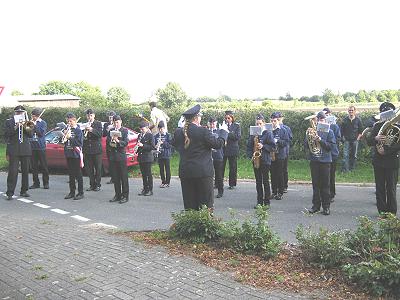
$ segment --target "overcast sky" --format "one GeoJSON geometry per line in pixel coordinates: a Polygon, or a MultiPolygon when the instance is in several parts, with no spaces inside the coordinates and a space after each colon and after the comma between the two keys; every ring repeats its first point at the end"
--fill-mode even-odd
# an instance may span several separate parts
{"type": "Polygon", "coordinates": [[[321,94],[326,87],[338,92],[378,89],[400,89],[400,74],[399,1],[306,0],[242,1],[203,0],[199,1],[181,0],[117,0],[113,1],[95,0],[2,0],[0,8],[0,85],[6,87],[3,94],[8,95],[15,89],[30,94],[38,90],[39,85],[51,80],[84,81],[101,87],[104,93],[112,86],[121,86],[127,89],[134,100],[140,101],[149,97],[153,91],[171,81],[178,82],[190,97],[228,95],[234,98],[255,97],[279,97],[289,92],[294,96],[321,94]]]}

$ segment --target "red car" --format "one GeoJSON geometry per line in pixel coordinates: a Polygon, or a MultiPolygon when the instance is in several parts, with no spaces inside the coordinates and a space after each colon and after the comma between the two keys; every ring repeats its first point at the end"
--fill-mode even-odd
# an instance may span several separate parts
{"type": "MultiPolygon", "coordinates": [[[[46,133],[45,137],[46,143],[46,156],[49,169],[50,168],[66,169],[67,167],[66,159],[64,155],[64,146],[61,142],[62,134],[58,126],[46,133]]],[[[137,143],[138,133],[128,128],[128,136],[129,142],[126,148],[127,156],[127,160],[126,162],[128,167],[134,165],[138,164],[137,159],[137,155],[138,154],[134,155],[134,149],[137,143]]],[[[103,175],[108,173],[109,166],[105,148],[106,148],[106,137],[102,137],[102,143],[103,155],[102,159],[103,163],[103,175]]]]}

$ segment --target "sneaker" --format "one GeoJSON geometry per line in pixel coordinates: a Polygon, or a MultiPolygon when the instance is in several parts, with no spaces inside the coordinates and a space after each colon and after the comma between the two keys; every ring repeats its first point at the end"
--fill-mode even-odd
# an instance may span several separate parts
{"type": "Polygon", "coordinates": [[[64,199],[70,199],[75,197],[75,193],[73,192],[71,192],[65,196],[64,199]]]}
{"type": "Polygon", "coordinates": [[[284,188],[283,191],[283,193],[287,193],[288,192],[287,188],[284,188]]]}
{"type": "Polygon", "coordinates": [[[312,214],[319,212],[320,211],[319,207],[318,209],[313,207],[310,209],[308,209],[308,211],[311,215],[312,214]]]}
{"type": "Polygon", "coordinates": [[[31,197],[29,196],[31,195],[26,192],[22,192],[21,191],[20,196],[25,197],[31,197]]]}
{"type": "Polygon", "coordinates": [[[141,192],[138,193],[139,196],[143,196],[146,192],[143,188],[141,191],[141,192]]]}
{"type": "Polygon", "coordinates": [[[324,208],[322,214],[325,215],[330,215],[330,209],[328,208],[324,208]]]}
{"type": "Polygon", "coordinates": [[[79,193],[72,199],[75,200],[80,200],[84,198],[84,194],[83,193],[79,193]]]}
{"type": "Polygon", "coordinates": [[[6,195],[6,200],[12,200],[13,196],[14,195],[6,195]]]}
{"type": "Polygon", "coordinates": [[[236,187],[232,186],[229,186],[228,189],[230,190],[232,190],[236,187]]]}
{"type": "Polygon", "coordinates": [[[152,196],[153,194],[153,192],[152,191],[148,191],[144,193],[143,196],[152,196]]]}
{"type": "Polygon", "coordinates": [[[171,186],[169,184],[165,184],[164,186],[165,188],[169,188],[171,186]]]}
{"type": "Polygon", "coordinates": [[[125,203],[129,201],[129,198],[125,196],[122,196],[120,200],[119,201],[120,205],[121,204],[125,203]]]}
{"type": "Polygon", "coordinates": [[[279,193],[275,196],[275,200],[282,200],[282,194],[279,193]]]}
{"type": "Polygon", "coordinates": [[[29,189],[35,189],[40,188],[40,185],[34,184],[30,186],[29,185],[29,189]]]}
{"type": "Polygon", "coordinates": [[[165,188],[165,184],[162,184],[158,187],[162,188],[165,188]]]}

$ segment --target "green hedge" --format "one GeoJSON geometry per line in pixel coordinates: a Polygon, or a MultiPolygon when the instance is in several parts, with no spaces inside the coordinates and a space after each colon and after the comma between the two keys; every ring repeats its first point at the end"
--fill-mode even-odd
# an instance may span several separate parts
{"type": "MultiPolygon", "coordinates": [[[[305,159],[305,154],[303,145],[306,130],[309,126],[309,122],[303,119],[312,113],[308,112],[290,111],[281,111],[285,117],[284,122],[293,130],[293,138],[290,155],[290,159],[305,159]]],[[[241,124],[242,132],[242,138],[240,142],[241,155],[245,155],[246,147],[249,131],[249,126],[255,124],[255,116],[260,113],[267,117],[275,110],[269,107],[253,107],[245,106],[240,109],[235,109],[236,120],[241,124]]],[[[86,120],[85,109],[81,108],[47,108],[43,116],[48,124],[48,128],[54,127],[57,123],[65,120],[65,116],[67,112],[74,112],[84,123],[86,120]]],[[[138,130],[138,125],[140,121],[138,114],[143,112],[145,117],[149,119],[150,111],[148,105],[138,105],[133,108],[121,110],[117,108],[111,108],[122,116],[124,125],[133,129],[138,130]]],[[[187,109],[185,107],[165,110],[171,119],[169,123],[169,131],[173,133],[176,128],[177,124],[182,112],[187,109]]],[[[225,108],[212,108],[203,110],[203,122],[204,126],[210,116],[216,117],[219,123],[223,121],[225,108]]],[[[359,150],[359,159],[368,161],[370,156],[368,147],[360,145],[359,150]]],[[[3,109],[0,115],[0,120],[4,125],[5,120],[14,114],[11,108],[3,109]]],[[[108,109],[96,109],[96,119],[106,121],[108,109]]],[[[373,112],[362,112],[359,117],[364,120],[373,114],[373,112]]],[[[4,134],[4,129],[2,125],[0,135],[2,138],[4,134]]],[[[339,114],[339,119],[344,117],[344,114],[339,114]]]]}

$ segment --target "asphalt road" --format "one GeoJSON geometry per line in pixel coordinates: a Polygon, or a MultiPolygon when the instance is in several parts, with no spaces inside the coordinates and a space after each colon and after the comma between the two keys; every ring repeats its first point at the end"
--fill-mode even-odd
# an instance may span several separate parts
{"type": "MultiPolygon", "coordinates": [[[[137,192],[141,190],[142,183],[141,178],[133,178],[129,179],[130,189],[130,202],[123,204],[108,202],[114,195],[113,186],[105,183],[110,178],[103,178],[102,190],[98,192],[85,192],[85,198],[79,201],[65,200],[64,196],[68,193],[68,177],[64,175],[50,175],[50,190],[38,189],[30,190],[31,197],[24,199],[18,196],[20,179],[16,189],[16,198],[12,201],[0,200],[0,209],[2,213],[11,214],[18,210],[26,210],[45,219],[59,218],[71,223],[86,224],[101,223],[116,227],[123,230],[140,230],[168,229],[172,222],[171,214],[183,210],[179,178],[172,178],[171,187],[166,189],[159,189],[160,179],[154,178],[154,195],[150,197],[138,196],[137,192]]],[[[337,195],[335,201],[331,206],[331,216],[325,216],[321,214],[309,215],[305,209],[311,206],[312,188],[310,184],[290,184],[288,193],[280,201],[272,200],[270,214],[270,224],[283,240],[290,242],[295,242],[294,231],[298,225],[310,226],[313,231],[322,226],[332,229],[350,229],[355,228],[358,216],[365,215],[376,219],[377,213],[375,203],[374,186],[337,185],[337,195]]],[[[225,190],[224,197],[219,199],[215,199],[215,215],[226,219],[230,218],[229,207],[234,210],[238,218],[243,219],[253,215],[256,200],[255,181],[241,181],[235,190],[225,190]]],[[[0,173],[0,192],[5,193],[7,173],[0,173]]],[[[84,177],[84,184],[85,190],[88,186],[88,178],[84,177]]]]}

